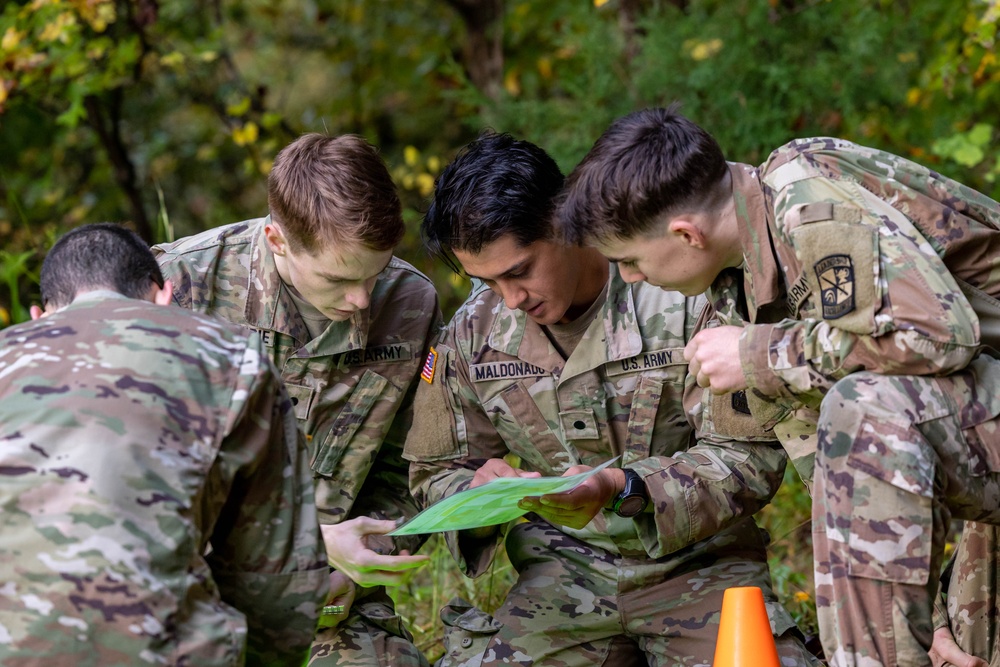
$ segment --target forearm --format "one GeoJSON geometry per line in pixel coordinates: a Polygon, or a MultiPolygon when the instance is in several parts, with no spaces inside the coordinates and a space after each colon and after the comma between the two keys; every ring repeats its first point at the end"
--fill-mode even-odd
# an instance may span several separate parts
{"type": "Polygon", "coordinates": [[[974,358],[978,350],[978,335],[928,336],[914,329],[896,330],[877,336],[861,335],[839,329],[822,320],[785,320],[776,324],[760,324],[747,326],[740,338],[739,355],[748,385],[769,396],[801,398],[807,403],[810,397],[818,402],[833,383],[850,373],[864,370],[897,375],[941,375],[962,369],[974,358]]]}
{"type": "Polygon", "coordinates": [[[646,513],[636,520],[636,528],[649,557],[658,558],[713,536],[720,531],[753,514],[769,502],[781,483],[787,459],[781,447],[774,443],[711,442],[703,441],[690,449],[668,458],[649,458],[631,466],[643,476],[650,498],[650,505],[646,513]]]}

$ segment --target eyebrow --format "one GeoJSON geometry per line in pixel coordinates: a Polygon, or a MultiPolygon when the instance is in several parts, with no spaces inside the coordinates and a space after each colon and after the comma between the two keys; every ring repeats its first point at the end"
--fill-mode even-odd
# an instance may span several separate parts
{"type": "MultiPolygon", "coordinates": [[[[356,278],[325,272],[326,271],[317,273],[318,276],[327,280],[336,281],[357,281],[364,280],[364,278],[356,278]]],[[[385,264],[375,275],[379,275],[386,269],[393,259],[394,255],[391,255],[385,264]]]]}
{"type": "MultiPolygon", "coordinates": [[[[522,269],[533,260],[528,258],[508,268],[497,276],[498,278],[502,278],[522,269]]],[[[496,278],[490,279],[466,272],[468,277],[484,281],[495,280],[496,278]]]]}

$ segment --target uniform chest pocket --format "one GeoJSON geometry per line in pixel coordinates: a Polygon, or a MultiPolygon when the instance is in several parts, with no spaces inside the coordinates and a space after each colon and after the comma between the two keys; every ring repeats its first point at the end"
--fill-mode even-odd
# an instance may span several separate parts
{"type": "Polygon", "coordinates": [[[394,408],[385,415],[372,414],[374,406],[383,401],[395,406],[399,399],[399,390],[386,378],[370,370],[366,370],[354,388],[334,421],[323,437],[312,461],[312,468],[318,475],[331,476],[343,460],[346,452],[350,449],[352,458],[362,458],[370,461],[384,438],[395,414],[394,408]]]}
{"type": "Polygon", "coordinates": [[[549,424],[542,412],[529,393],[519,382],[505,388],[496,396],[483,402],[483,408],[494,426],[511,451],[519,455],[524,461],[528,462],[531,469],[541,471],[561,471],[575,463],[574,458],[553,430],[559,426],[549,424]]]}

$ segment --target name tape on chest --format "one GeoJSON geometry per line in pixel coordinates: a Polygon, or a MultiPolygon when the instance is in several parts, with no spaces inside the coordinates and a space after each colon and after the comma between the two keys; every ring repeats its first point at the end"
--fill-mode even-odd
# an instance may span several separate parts
{"type": "Polygon", "coordinates": [[[340,362],[345,365],[354,365],[374,363],[400,362],[412,359],[412,350],[409,342],[368,347],[363,349],[348,351],[340,355],[340,362]]]}
{"type": "Polygon", "coordinates": [[[646,352],[624,359],[606,364],[605,369],[607,375],[612,376],[645,371],[675,365],[687,365],[683,355],[683,348],[668,348],[646,352]]]}
{"type": "Polygon", "coordinates": [[[275,343],[275,332],[269,330],[259,329],[251,327],[245,327],[250,331],[257,333],[260,337],[266,348],[273,348],[275,343]]]}
{"type": "Polygon", "coordinates": [[[482,382],[496,380],[511,380],[547,376],[551,373],[545,369],[523,361],[503,361],[478,364],[471,364],[470,369],[471,379],[475,382],[482,382]]]}

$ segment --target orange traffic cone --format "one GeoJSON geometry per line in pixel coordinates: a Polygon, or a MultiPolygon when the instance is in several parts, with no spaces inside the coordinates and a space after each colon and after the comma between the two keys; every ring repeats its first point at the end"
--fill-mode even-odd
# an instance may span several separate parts
{"type": "Polygon", "coordinates": [[[757,587],[735,587],[725,590],[713,667],[780,667],[779,660],[766,609],[762,590],[757,587]]]}

